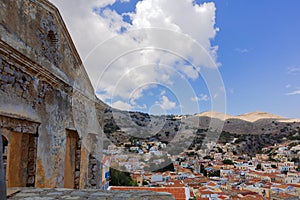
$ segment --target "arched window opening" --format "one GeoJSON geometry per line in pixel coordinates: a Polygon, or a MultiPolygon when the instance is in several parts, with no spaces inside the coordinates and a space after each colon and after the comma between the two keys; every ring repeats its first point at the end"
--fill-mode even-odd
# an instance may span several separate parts
{"type": "Polygon", "coordinates": [[[55,35],[54,31],[50,30],[47,35],[47,39],[50,45],[50,48],[55,49],[57,45],[58,41],[56,34],[55,35]]]}

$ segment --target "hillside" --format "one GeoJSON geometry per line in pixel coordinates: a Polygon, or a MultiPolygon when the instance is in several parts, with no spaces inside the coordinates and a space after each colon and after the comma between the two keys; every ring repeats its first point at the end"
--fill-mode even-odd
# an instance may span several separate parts
{"type": "Polygon", "coordinates": [[[206,141],[215,141],[223,144],[233,142],[239,144],[239,153],[245,153],[252,154],[256,153],[263,147],[277,143],[281,143],[287,140],[296,140],[300,139],[300,119],[290,119],[264,112],[253,112],[237,116],[225,115],[221,113],[213,112],[206,112],[190,116],[154,116],[138,112],[129,112],[107,109],[104,119],[104,131],[108,139],[117,145],[134,140],[143,141],[162,141],[177,148],[180,146],[181,150],[188,147],[197,149],[201,148],[202,143],[206,141]],[[211,130],[210,125],[216,123],[219,127],[223,127],[221,134],[211,130]]]}

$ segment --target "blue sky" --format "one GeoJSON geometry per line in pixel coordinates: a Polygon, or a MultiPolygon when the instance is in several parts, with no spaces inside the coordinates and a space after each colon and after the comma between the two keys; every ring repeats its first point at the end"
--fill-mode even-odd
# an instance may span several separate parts
{"type": "MultiPolygon", "coordinates": [[[[300,67],[300,1],[295,0],[281,1],[277,0],[273,1],[267,0],[246,1],[230,0],[217,0],[213,1],[216,6],[216,26],[220,29],[212,43],[219,46],[218,55],[218,61],[222,64],[220,69],[225,85],[227,93],[227,113],[235,115],[253,111],[265,111],[288,117],[300,117],[300,95],[286,95],[300,89],[300,71],[296,70],[300,67]],[[293,73],[288,71],[295,69],[293,73]]],[[[125,12],[134,11],[136,0],[129,3],[117,3],[110,7],[120,13],[125,12]]],[[[202,102],[203,110],[209,110],[210,103],[202,102]]],[[[197,1],[197,3],[203,3],[208,1],[197,1]]]]}
{"type": "MultiPolygon", "coordinates": [[[[291,118],[300,118],[300,11],[300,0],[288,0],[284,1],[274,0],[215,0],[209,1],[197,0],[192,3],[188,0],[129,0],[103,0],[91,1],[79,0],[75,6],[68,1],[51,0],[59,7],[81,56],[83,60],[89,60],[86,56],[91,48],[113,35],[121,36],[125,34],[127,30],[152,26],[170,29],[184,33],[199,42],[218,65],[218,69],[222,77],[226,93],[226,109],[228,114],[236,115],[256,111],[264,111],[291,118]],[[196,7],[212,1],[214,4],[206,4],[196,12],[196,7]],[[96,20],[94,13],[98,15],[96,20]],[[92,39],[88,39],[89,35],[92,39]]],[[[185,79],[189,81],[196,95],[193,99],[186,95],[184,101],[178,100],[178,90],[186,91],[178,84],[174,84],[178,77],[166,79],[162,77],[169,75],[164,68],[159,74],[153,65],[153,70],[145,70],[145,74],[141,73],[137,74],[128,65],[148,64],[131,62],[132,59],[152,57],[157,59],[157,55],[152,52],[136,52],[136,54],[120,60],[114,69],[109,69],[108,77],[103,79],[102,87],[94,86],[100,98],[116,107],[147,112],[181,114],[183,107],[187,108],[183,114],[200,112],[211,110],[211,101],[218,96],[209,92],[207,85],[201,76],[193,77],[193,68],[185,61],[181,63],[183,68],[174,68],[185,75],[185,79]],[[116,87],[111,89],[116,83],[113,79],[120,73],[118,82],[127,71],[130,77],[116,87]],[[153,86],[141,87],[146,82],[156,81],[164,83],[153,86]],[[177,90],[170,89],[168,81],[173,81],[173,85],[177,90]],[[132,80],[140,76],[144,81],[139,82],[132,80]],[[194,109],[194,102],[199,103],[199,109],[194,109]],[[115,96],[111,95],[113,90],[115,96]]],[[[98,80],[94,69],[87,61],[85,65],[93,83],[98,80]]],[[[100,53],[108,57],[117,52],[105,51],[106,54],[100,53]]],[[[204,65],[205,57],[200,57],[204,61],[199,65],[204,65]]],[[[183,47],[183,54],[189,50],[183,47]]],[[[171,60],[165,57],[158,60],[171,60]]],[[[128,36],[128,45],[132,44],[128,36]]],[[[100,60],[96,63],[104,63],[100,60]]]]}
{"type": "Polygon", "coordinates": [[[220,70],[227,89],[227,109],[229,113],[236,114],[259,110],[269,112],[288,117],[300,117],[300,95],[286,95],[300,89],[300,74],[298,69],[300,68],[300,14],[299,10],[300,6],[300,1],[295,0],[281,1],[277,0],[273,1],[264,0],[256,1],[239,1],[235,0],[227,1],[215,1],[217,9],[216,25],[221,28],[213,42],[219,45],[218,59],[222,64],[220,70]]]}

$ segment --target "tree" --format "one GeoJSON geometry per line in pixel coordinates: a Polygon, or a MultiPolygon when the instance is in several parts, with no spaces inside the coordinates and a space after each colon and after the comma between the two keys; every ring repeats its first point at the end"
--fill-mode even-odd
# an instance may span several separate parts
{"type": "Polygon", "coordinates": [[[142,186],[148,185],[148,182],[144,180],[143,180],[142,184],[144,185],[142,186]]]}
{"type": "Polygon", "coordinates": [[[292,162],[297,163],[299,162],[299,158],[294,157],[294,158],[291,159],[292,162]]]}
{"type": "Polygon", "coordinates": [[[205,168],[203,164],[201,164],[200,167],[200,173],[204,173],[205,168]]]}
{"type": "Polygon", "coordinates": [[[207,170],[204,169],[203,176],[207,176],[207,170]]]}
{"type": "Polygon", "coordinates": [[[193,152],[189,152],[188,151],[187,156],[194,156],[196,154],[193,152]]]}
{"type": "Polygon", "coordinates": [[[232,160],[228,159],[224,159],[222,162],[224,163],[222,164],[233,165],[234,164],[232,160]]]}
{"type": "Polygon", "coordinates": [[[207,155],[202,158],[204,159],[208,159],[213,160],[213,158],[208,155],[207,155]]]}
{"type": "Polygon", "coordinates": [[[223,153],[223,151],[220,147],[216,147],[218,148],[218,153],[223,153]]]}
{"type": "Polygon", "coordinates": [[[216,170],[218,171],[214,171],[210,173],[209,172],[209,177],[220,177],[220,170],[216,170]]]}
{"type": "Polygon", "coordinates": [[[282,171],[282,175],[283,174],[287,175],[288,171],[287,170],[283,170],[285,171],[282,171]]]}
{"type": "Polygon", "coordinates": [[[207,176],[207,171],[202,163],[200,166],[200,173],[204,174],[203,175],[203,176],[207,176]]]}
{"type": "Polygon", "coordinates": [[[110,180],[110,184],[114,186],[137,186],[136,180],[135,182],[130,176],[130,174],[129,172],[125,172],[117,170],[113,168],[110,168],[110,176],[111,174],[110,180]]]}
{"type": "Polygon", "coordinates": [[[174,172],[175,170],[173,163],[171,161],[171,163],[164,167],[154,171],[155,172],[165,172],[170,171],[174,172]]]}
{"type": "Polygon", "coordinates": [[[261,170],[262,168],[260,163],[258,163],[256,167],[256,170],[261,170]]]}

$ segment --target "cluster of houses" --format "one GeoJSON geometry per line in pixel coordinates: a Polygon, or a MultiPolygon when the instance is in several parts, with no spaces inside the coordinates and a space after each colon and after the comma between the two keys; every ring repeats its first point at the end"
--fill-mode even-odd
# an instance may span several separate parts
{"type": "Polygon", "coordinates": [[[116,190],[144,190],[163,191],[171,193],[177,199],[206,199],[210,200],[229,199],[300,199],[300,184],[299,159],[300,145],[296,144],[291,145],[290,143],[272,146],[262,149],[261,153],[251,157],[247,155],[240,155],[232,152],[235,148],[232,144],[222,145],[217,144],[208,152],[206,156],[200,156],[196,150],[190,149],[183,152],[178,156],[170,157],[173,164],[173,170],[151,172],[145,170],[151,157],[155,157],[158,164],[163,162],[164,158],[158,157],[167,153],[163,151],[165,147],[161,142],[151,142],[151,144],[143,143],[140,147],[127,144],[122,147],[110,146],[106,153],[110,153],[110,164],[117,163],[124,169],[131,172],[131,176],[139,186],[136,187],[109,186],[107,189],[116,190]],[[125,150],[139,154],[145,159],[142,162],[137,156],[135,157],[130,154],[126,154],[125,150]]]}

